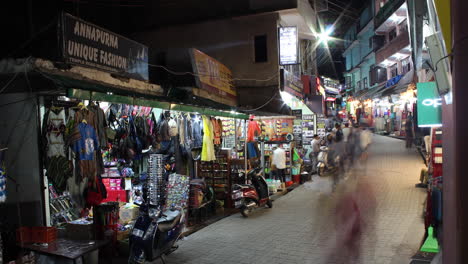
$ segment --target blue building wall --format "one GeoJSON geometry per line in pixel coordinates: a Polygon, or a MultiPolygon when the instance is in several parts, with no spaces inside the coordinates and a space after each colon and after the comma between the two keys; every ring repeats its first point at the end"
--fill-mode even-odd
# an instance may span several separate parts
{"type": "Polygon", "coordinates": [[[375,35],[373,22],[374,12],[374,1],[369,1],[368,5],[360,15],[360,19],[355,24],[351,26],[345,34],[345,47],[346,49],[343,55],[345,58],[347,72],[343,75],[351,78],[351,84],[350,86],[355,88],[355,91],[359,91],[358,82],[360,82],[360,88],[364,89],[364,80],[366,77],[367,83],[366,88],[371,88],[370,83],[370,72],[371,68],[375,63],[375,54],[371,43],[372,41],[372,37],[375,35]]]}

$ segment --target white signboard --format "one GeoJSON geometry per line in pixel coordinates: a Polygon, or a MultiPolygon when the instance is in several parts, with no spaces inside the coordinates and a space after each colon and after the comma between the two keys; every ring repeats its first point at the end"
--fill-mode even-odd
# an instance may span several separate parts
{"type": "Polygon", "coordinates": [[[293,26],[288,27],[283,27],[279,28],[279,43],[280,61],[280,65],[284,65],[297,64],[299,63],[298,44],[298,34],[297,27],[293,26]]]}

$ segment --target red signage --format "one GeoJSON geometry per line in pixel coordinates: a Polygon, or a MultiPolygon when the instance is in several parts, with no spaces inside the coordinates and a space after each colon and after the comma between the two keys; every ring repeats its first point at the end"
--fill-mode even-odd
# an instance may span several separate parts
{"type": "Polygon", "coordinates": [[[326,100],[327,101],[333,102],[337,99],[333,97],[332,97],[327,97],[326,100]]]}

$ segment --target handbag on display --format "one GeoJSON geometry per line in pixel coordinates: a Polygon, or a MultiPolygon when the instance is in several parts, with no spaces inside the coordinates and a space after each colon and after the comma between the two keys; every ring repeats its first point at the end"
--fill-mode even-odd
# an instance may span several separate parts
{"type": "Polygon", "coordinates": [[[100,189],[101,189],[101,187],[98,181],[98,179],[99,178],[95,177],[94,187],[92,182],[88,183],[88,188],[86,196],[86,202],[88,206],[95,206],[100,204],[104,199],[104,198],[100,189]]]}

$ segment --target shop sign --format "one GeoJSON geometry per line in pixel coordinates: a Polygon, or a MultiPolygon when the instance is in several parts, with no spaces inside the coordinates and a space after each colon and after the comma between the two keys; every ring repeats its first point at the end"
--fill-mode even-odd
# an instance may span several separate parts
{"type": "Polygon", "coordinates": [[[287,27],[281,27],[278,29],[279,43],[279,54],[280,52],[279,61],[279,65],[284,65],[299,64],[299,50],[298,31],[296,26],[289,26],[287,27]]]}
{"type": "Polygon", "coordinates": [[[295,141],[297,146],[302,146],[302,110],[300,109],[295,109],[291,111],[295,118],[293,122],[293,129],[294,141],[295,141]]]}
{"type": "Polygon", "coordinates": [[[327,96],[326,101],[331,102],[333,102],[337,99],[333,97],[328,97],[327,96]]]}
{"type": "Polygon", "coordinates": [[[438,94],[437,85],[435,82],[425,82],[423,83],[417,83],[417,96],[418,98],[417,107],[418,127],[435,127],[442,126],[442,100],[438,94]]]}
{"type": "Polygon", "coordinates": [[[196,77],[197,84],[200,89],[194,89],[194,94],[198,96],[206,98],[232,106],[237,106],[237,95],[236,90],[233,84],[232,73],[230,69],[218,61],[204,53],[196,49],[191,49],[190,53],[192,64],[196,77]]]}
{"type": "Polygon", "coordinates": [[[282,89],[292,95],[299,98],[303,98],[304,97],[303,92],[303,86],[302,79],[296,76],[291,72],[288,71],[284,69],[281,69],[282,75],[283,75],[282,82],[282,89]]]}
{"type": "Polygon", "coordinates": [[[302,124],[302,128],[303,134],[302,139],[303,145],[311,145],[311,141],[312,141],[315,130],[314,119],[314,115],[303,115],[302,124]]]}
{"type": "Polygon", "coordinates": [[[126,77],[148,81],[148,49],[146,46],[124,37],[90,23],[63,12],[60,21],[60,29],[59,34],[62,56],[66,63],[98,69],[118,74],[126,77]]]}
{"type": "Polygon", "coordinates": [[[317,134],[321,137],[325,137],[326,133],[326,117],[323,115],[318,115],[317,118],[316,124],[317,130],[317,134]]]}

